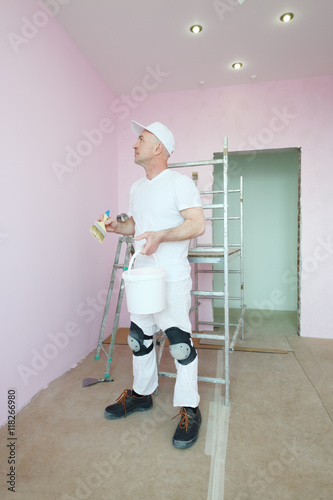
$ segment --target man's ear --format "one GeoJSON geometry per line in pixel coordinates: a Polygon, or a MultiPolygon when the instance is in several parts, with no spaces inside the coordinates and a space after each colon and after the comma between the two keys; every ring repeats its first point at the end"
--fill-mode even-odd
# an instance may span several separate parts
{"type": "Polygon", "coordinates": [[[164,147],[162,143],[158,143],[156,147],[155,146],[155,151],[156,153],[154,154],[159,155],[163,153],[163,151],[164,147]]]}

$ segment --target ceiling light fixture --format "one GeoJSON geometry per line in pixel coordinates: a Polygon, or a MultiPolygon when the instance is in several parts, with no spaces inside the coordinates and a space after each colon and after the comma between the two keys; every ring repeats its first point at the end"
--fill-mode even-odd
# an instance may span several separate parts
{"type": "Polygon", "coordinates": [[[285,23],[286,23],[292,20],[294,16],[293,13],[286,13],[284,14],[280,17],[280,19],[281,21],[285,23]]]}
{"type": "Polygon", "coordinates": [[[198,25],[193,25],[190,29],[191,32],[195,34],[197,34],[201,32],[202,30],[202,26],[198,25]]]}
{"type": "Polygon", "coordinates": [[[232,64],[232,68],[237,70],[241,68],[242,68],[243,64],[240,62],[236,62],[232,64]]]}

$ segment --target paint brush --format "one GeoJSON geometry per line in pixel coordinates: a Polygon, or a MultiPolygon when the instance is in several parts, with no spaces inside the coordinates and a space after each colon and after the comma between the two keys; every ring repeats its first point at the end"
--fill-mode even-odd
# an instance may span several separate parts
{"type": "Polygon", "coordinates": [[[96,221],[90,229],[91,234],[101,243],[102,243],[107,232],[105,228],[105,222],[109,216],[110,215],[110,211],[108,210],[104,215],[104,220],[102,221],[96,221]]]}

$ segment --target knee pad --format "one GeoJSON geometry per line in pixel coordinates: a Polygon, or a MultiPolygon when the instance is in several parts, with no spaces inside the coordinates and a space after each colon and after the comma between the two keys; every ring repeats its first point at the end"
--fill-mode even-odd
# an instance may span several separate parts
{"type": "Polygon", "coordinates": [[[132,322],[131,321],[130,329],[128,337],[128,343],[133,352],[133,355],[138,356],[142,356],[151,352],[154,347],[153,342],[148,348],[144,344],[144,340],[152,340],[152,337],[145,335],[143,331],[139,326],[132,322]]]}
{"type": "Polygon", "coordinates": [[[182,330],[176,327],[172,327],[165,330],[165,334],[166,334],[169,340],[170,344],[169,349],[172,356],[182,365],[186,365],[192,362],[196,357],[197,353],[191,342],[191,337],[189,333],[182,330]]]}

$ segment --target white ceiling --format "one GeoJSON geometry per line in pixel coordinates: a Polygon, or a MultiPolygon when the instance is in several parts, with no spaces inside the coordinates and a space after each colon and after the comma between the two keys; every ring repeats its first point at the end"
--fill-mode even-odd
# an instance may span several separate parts
{"type": "Polygon", "coordinates": [[[61,5],[61,0],[56,18],[116,95],[135,93],[138,97],[143,90],[150,93],[226,86],[259,82],[296,79],[333,74],[333,0],[69,0],[61,5]],[[279,19],[284,12],[294,12],[294,19],[285,25],[279,19]],[[202,32],[195,36],[189,31],[190,26],[198,23],[203,26],[202,32]],[[231,70],[231,64],[240,60],[244,65],[240,71],[231,70]]]}

